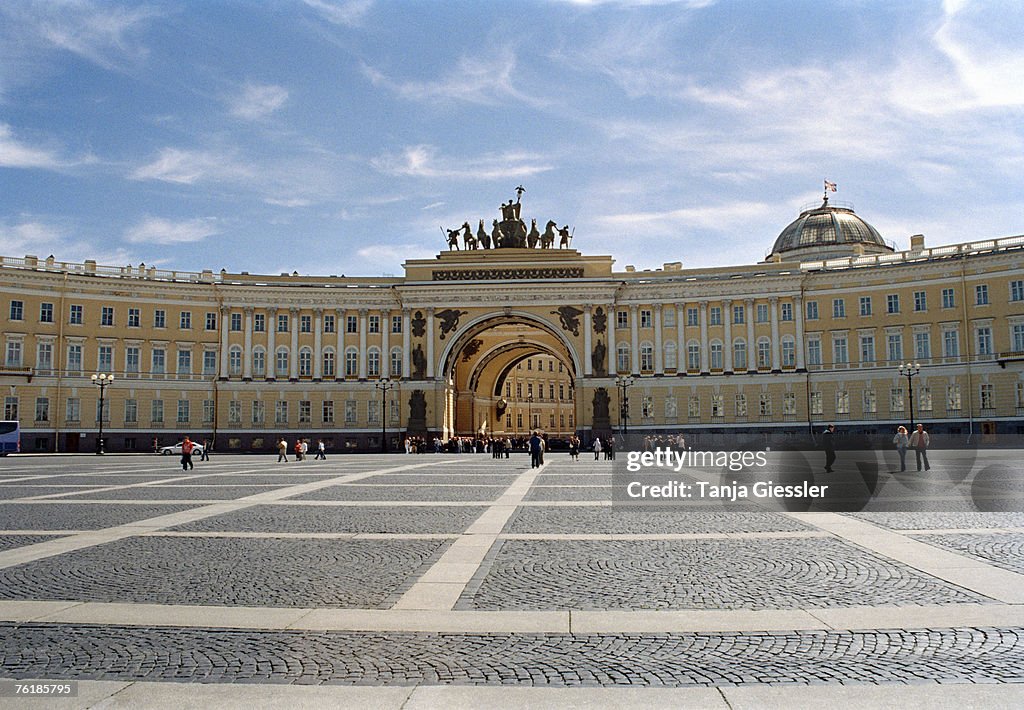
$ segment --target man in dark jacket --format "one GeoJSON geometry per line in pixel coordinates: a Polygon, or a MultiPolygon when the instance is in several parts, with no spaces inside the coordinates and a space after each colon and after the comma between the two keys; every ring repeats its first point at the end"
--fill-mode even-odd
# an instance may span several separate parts
{"type": "Polygon", "coordinates": [[[830,423],[822,435],[822,447],[826,454],[825,469],[826,472],[832,472],[832,466],[836,459],[834,436],[835,425],[830,423]]]}
{"type": "Polygon", "coordinates": [[[543,450],[544,444],[543,440],[537,431],[535,431],[529,441],[529,447],[531,455],[531,467],[536,468],[540,467],[543,462],[543,450]]]}

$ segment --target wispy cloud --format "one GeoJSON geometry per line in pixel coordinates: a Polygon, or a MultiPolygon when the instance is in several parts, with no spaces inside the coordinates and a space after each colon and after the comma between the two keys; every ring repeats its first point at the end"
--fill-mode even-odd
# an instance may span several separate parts
{"type": "Polygon", "coordinates": [[[241,119],[253,121],[261,119],[280,109],[288,99],[290,93],[281,86],[264,84],[246,83],[240,91],[228,98],[231,115],[241,119]]]}
{"type": "Polygon", "coordinates": [[[554,166],[542,156],[528,153],[506,152],[465,159],[446,158],[439,156],[436,147],[427,145],[410,146],[396,154],[386,154],[373,159],[371,163],[377,170],[389,174],[413,177],[482,179],[519,178],[553,170],[554,166]]]}
{"type": "Polygon", "coordinates": [[[766,220],[778,207],[762,203],[745,201],[727,204],[679,209],[667,211],[621,213],[609,214],[595,218],[596,223],[631,232],[642,232],[646,234],[663,234],[676,233],[683,228],[693,228],[723,233],[728,233],[750,224],[766,220]]]}
{"type": "Polygon", "coordinates": [[[129,263],[133,260],[128,251],[121,247],[108,244],[98,245],[74,236],[70,228],[48,223],[31,217],[16,224],[0,223],[0,254],[9,255],[19,255],[32,254],[42,258],[52,254],[60,261],[81,262],[87,259],[93,259],[99,263],[112,265],[129,263]]]}
{"type": "Polygon", "coordinates": [[[312,204],[311,200],[300,198],[265,197],[263,201],[270,205],[292,208],[306,207],[312,204]]]}
{"type": "Polygon", "coordinates": [[[375,86],[383,87],[408,100],[433,102],[442,99],[449,99],[490,106],[498,105],[511,99],[532,106],[542,106],[544,102],[521,91],[516,87],[514,77],[517,65],[516,53],[509,47],[503,47],[492,51],[460,57],[452,70],[442,77],[433,81],[402,81],[391,78],[384,73],[368,65],[363,65],[363,72],[375,86]]]}
{"type": "Polygon", "coordinates": [[[302,0],[306,5],[313,9],[325,19],[333,24],[349,26],[358,26],[373,5],[373,0],[348,0],[340,2],[333,2],[329,0],[302,0]]]}
{"type": "Polygon", "coordinates": [[[10,126],[6,124],[0,124],[0,166],[18,168],[41,168],[54,169],[64,166],[65,162],[52,151],[47,149],[30,146],[16,139],[10,126]]]}
{"type": "Polygon", "coordinates": [[[174,148],[164,148],[156,159],[132,171],[131,178],[137,180],[156,180],[181,184],[192,184],[202,180],[229,179],[235,180],[249,177],[253,174],[250,168],[236,163],[228,156],[215,152],[182,150],[174,148]]]}
{"type": "Polygon", "coordinates": [[[197,219],[175,222],[166,219],[155,217],[148,217],[126,230],[125,238],[129,243],[148,244],[159,244],[166,245],[198,242],[219,232],[213,219],[197,219]]]}

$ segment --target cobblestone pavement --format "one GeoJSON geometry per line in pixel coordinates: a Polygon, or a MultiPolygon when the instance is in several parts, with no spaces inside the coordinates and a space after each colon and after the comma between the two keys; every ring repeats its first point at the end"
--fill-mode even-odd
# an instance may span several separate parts
{"type": "Polygon", "coordinates": [[[891,604],[938,604],[988,601],[980,597],[848,544],[833,539],[805,538],[762,540],[505,540],[494,548],[488,574],[468,586],[459,605],[463,609],[775,609],[869,605],[881,597],[891,604]]]}
{"type": "Polygon", "coordinates": [[[980,534],[966,534],[916,535],[914,539],[958,552],[971,557],[980,559],[1004,569],[1024,575],[1024,535],[1012,533],[980,534]]]}
{"type": "Polygon", "coordinates": [[[1024,514],[970,512],[809,514],[642,511],[586,502],[611,499],[612,464],[554,454],[538,473],[522,455],[498,462],[485,456],[332,456],[329,460],[275,466],[270,457],[218,456],[186,474],[165,457],[10,457],[0,461],[0,677],[259,684],[577,686],[754,686],[768,684],[1024,684],[1024,514]],[[23,499],[61,493],[68,496],[30,504],[23,499]]]}
{"type": "Polygon", "coordinates": [[[406,585],[406,581],[422,572],[423,565],[435,559],[446,542],[435,540],[346,541],[311,539],[135,537],[72,552],[0,571],[0,599],[48,599],[133,602],[185,605],[385,608],[406,585]]]}
{"type": "Polygon", "coordinates": [[[175,629],[33,624],[0,624],[0,662],[7,673],[25,677],[223,682],[264,682],[399,685],[432,684],[576,686],[655,686],[840,683],[1024,682],[1024,630],[985,628],[796,633],[601,635],[349,633],[339,632],[261,632],[214,629],[175,629]]]}

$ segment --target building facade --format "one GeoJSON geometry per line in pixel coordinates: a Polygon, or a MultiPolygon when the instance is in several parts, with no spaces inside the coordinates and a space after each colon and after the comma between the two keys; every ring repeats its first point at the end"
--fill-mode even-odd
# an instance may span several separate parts
{"type": "Polygon", "coordinates": [[[576,431],[586,440],[624,426],[637,433],[687,432],[689,439],[717,445],[796,445],[833,420],[844,436],[872,443],[887,443],[896,424],[922,420],[939,439],[958,446],[992,443],[1024,434],[1024,236],[930,248],[916,235],[907,251],[896,251],[849,208],[823,202],[784,229],[765,262],[689,271],[676,261],[654,271],[615,270],[612,258],[567,248],[535,248],[509,239],[506,246],[445,251],[433,259],[410,260],[401,278],[269,276],[64,263],[35,257],[1,258],[4,419],[20,419],[23,451],[93,451],[102,417],[107,451],[147,451],[189,436],[214,441],[220,451],[270,451],[279,436],[324,438],[335,451],[380,451],[382,435],[392,450],[406,433],[440,436],[520,433],[535,426],[560,436],[576,431]],[[114,374],[100,412],[94,373],[114,374]],[[907,362],[920,364],[920,372],[910,379],[896,367],[907,362]],[[528,384],[543,388],[531,404],[520,391],[528,384]],[[630,376],[629,387],[616,386],[619,375],[630,376]],[[393,378],[395,387],[381,388],[380,378],[393,378]]]}

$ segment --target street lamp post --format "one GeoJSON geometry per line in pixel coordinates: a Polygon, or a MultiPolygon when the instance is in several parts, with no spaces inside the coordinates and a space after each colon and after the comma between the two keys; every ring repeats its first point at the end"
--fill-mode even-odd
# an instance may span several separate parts
{"type": "Polygon", "coordinates": [[[634,384],[634,379],[630,376],[623,376],[621,375],[616,378],[615,383],[620,390],[619,404],[620,410],[620,421],[622,430],[622,434],[624,441],[628,432],[629,404],[627,389],[634,384]]]}
{"type": "Polygon", "coordinates": [[[100,373],[91,375],[91,380],[93,384],[99,387],[98,427],[98,435],[96,455],[104,455],[103,425],[105,392],[106,387],[112,384],[114,380],[113,374],[100,373]]]}
{"type": "Polygon", "coordinates": [[[379,381],[374,386],[382,392],[382,430],[381,453],[387,453],[388,449],[386,436],[387,418],[387,392],[398,385],[385,377],[381,377],[379,381]]]}
{"type": "Polygon", "coordinates": [[[528,432],[532,432],[534,427],[533,425],[532,412],[532,406],[534,402],[534,398],[532,394],[527,397],[528,405],[528,424],[527,428],[528,432]]]}
{"type": "Polygon", "coordinates": [[[900,374],[908,379],[908,393],[910,405],[910,431],[913,432],[915,428],[914,417],[914,404],[912,378],[920,373],[920,364],[916,363],[911,363],[901,364],[898,368],[900,374]]]}

